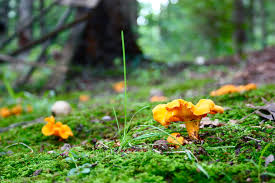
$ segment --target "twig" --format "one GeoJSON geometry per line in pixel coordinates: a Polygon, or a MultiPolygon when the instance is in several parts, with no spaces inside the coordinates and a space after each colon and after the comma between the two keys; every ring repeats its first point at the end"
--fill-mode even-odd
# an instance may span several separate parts
{"type": "Polygon", "coordinates": [[[34,123],[42,123],[43,119],[42,117],[36,119],[35,120],[23,122],[12,124],[7,127],[1,128],[0,129],[0,133],[8,131],[11,129],[21,126],[27,125],[32,123],[36,124],[34,123]]]}
{"type": "Polygon", "coordinates": [[[2,49],[3,48],[15,38],[16,38],[17,35],[27,28],[32,25],[34,21],[38,20],[43,16],[50,10],[52,9],[52,7],[58,3],[58,0],[55,1],[50,5],[42,10],[40,12],[37,16],[31,18],[25,25],[21,26],[21,28],[13,33],[12,35],[5,40],[0,43],[0,49],[2,49]]]}
{"type": "Polygon", "coordinates": [[[0,54],[0,63],[3,62],[14,64],[22,65],[26,65],[40,67],[44,67],[53,69],[57,67],[55,66],[53,66],[42,63],[28,62],[22,59],[12,57],[12,56],[0,54]]]}
{"type": "MultiPolygon", "coordinates": [[[[39,56],[38,57],[36,62],[39,63],[41,63],[43,61],[43,57],[46,55],[48,48],[53,40],[56,38],[54,37],[53,37],[50,39],[44,44],[39,56]]],[[[27,73],[27,74],[17,81],[15,85],[19,85],[19,86],[23,84],[28,82],[36,68],[36,66],[32,66],[32,67],[27,73]]],[[[63,26],[66,21],[70,15],[72,11],[72,8],[68,8],[58,22],[56,26],[56,30],[57,29],[63,26]]]]}
{"type": "Polygon", "coordinates": [[[245,116],[239,120],[237,121],[242,122],[244,121],[242,120],[244,120],[253,114],[254,114],[259,110],[255,110],[255,111],[245,116]]]}
{"type": "Polygon", "coordinates": [[[29,146],[21,142],[17,143],[15,143],[10,145],[4,148],[6,149],[13,146],[17,145],[21,145],[20,144],[28,148],[28,150],[29,148],[32,154],[34,152],[32,148],[29,146]]]}
{"type": "Polygon", "coordinates": [[[37,45],[46,41],[60,33],[81,23],[84,21],[86,21],[91,15],[89,14],[87,14],[83,16],[70,23],[63,26],[54,30],[51,32],[45,35],[40,38],[29,43],[25,46],[14,51],[10,54],[10,55],[14,56],[26,51],[36,46],[37,45]]]}
{"type": "Polygon", "coordinates": [[[248,139],[253,140],[257,142],[261,142],[262,141],[248,136],[245,137],[248,139]]]}
{"type": "Polygon", "coordinates": [[[159,154],[162,154],[162,152],[155,149],[152,149],[153,151],[159,154]]]}

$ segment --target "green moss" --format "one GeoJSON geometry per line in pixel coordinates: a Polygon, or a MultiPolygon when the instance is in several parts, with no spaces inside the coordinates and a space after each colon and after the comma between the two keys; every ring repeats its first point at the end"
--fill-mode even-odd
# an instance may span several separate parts
{"type": "MultiPolygon", "coordinates": [[[[119,149],[116,145],[116,141],[120,140],[113,110],[113,106],[117,113],[120,128],[123,128],[124,119],[123,106],[123,95],[111,92],[111,83],[106,84],[108,89],[104,91],[104,86],[100,85],[96,90],[83,92],[91,96],[91,100],[85,103],[78,103],[78,97],[82,92],[74,92],[60,95],[46,94],[42,97],[20,97],[24,105],[30,104],[34,106],[34,113],[25,113],[20,116],[1,119],[0,127],[5,127],[13,123],[31,120],[50,115],[49,108],[55,100],[67,100],[73,105],[73,113],[68,116],[57,119],[69,125],[75,136],[61,142],[57,137],[47,137],[42,135],[41,130],[43,123],[34,124],[30,126],[18,127],[0,134],[0,181],[5,182],[106,182],[245,182],[249,177],[254,183],[258,181],[258,169],[254,163],[258,164],[263,148],[272,141],[275,133],[266,126],[272,124],[271,120],[261,123],[262,119],[255,114],[251,114],[255,109],[248,108],[245,104],[264,105],[262,97],[270,101],[275,95],[275,85],[266,85],[254,91],[217,97],[205,96],[201,98],[210,98],[219,105],[230,108],[225,113],[209,116],[213,119],[217,119],[226,125],[219,127],[201,129],[200,133],[204,141],[200,144],[193,143],[183,146],[194,154],[202,167],[206,170],[210,177],[209,180],[205,175],[196,165],[194,161],[189,160],[188,155],[182,151],[186,149],[178,149],[179,153],[167,153],[159,154],[152,150],[152,144],[158,139],[166,139],[167,135],[151,127],[153,125],[168,133],[179,132],[184,136],[188,136],[185,128],[180,128],[178,123],[172,125],[167,129],[160,126],[157,122],[153,121],[151,109],[158,103],[148,103],[150,90],[154,82],[148,83],[143,83],[138,80],[129,80],[128,107],[128,124],[129,128],[123,149],[119,149]],[[67,160],[60,149],[66,142],[74,146],[73,150],[77,153],[76,164],[80,166],[88,163],[94,165],[90,169],[90,173],[68,176],[69,171],[75,167],[74,163],[67,160]],[[248,117],[238,124],[230,124],[230,120],[239,120],[246,116],[248,117]],[[8,146],[20,142],[28,145],[34,152],[30,153],[30,149],[22,145],[8,146]],[[131,146],[138,147],[146,151],[131,152],[131,146]],[[100,146],[94,146],[94,139],[100,140],[105,144],[100,146]],[[103,122],[102,118],[107,115],[113,120],[103,122]],[[38,170],[42,171],[37,175],[33,174],[38,170]],[[48,151],[54,151],[51,155],[48,151]],[[131,121],[129,120],[136,114],[131,121]]],[[[181,82],[169,78],[154,87],[163,90],[168,97],[174,96],[189,90],[203,89],[210,80],[197,80],[181,82]]],[[[260,174],[274,171],[274,164],[265,167],[263,160],[260,174]]],[[[1,101],[1,106],[16,105],[16,101],[7,98],[1,101]]],[[[262,156],[266,157],[275,151],[274,146],[270,146],[262,156]]],[[[200,97],[184,98],[196,103],[200,97]]],[[[264,182],[271,182],[272,177],[268,174],[264,182]]]]}

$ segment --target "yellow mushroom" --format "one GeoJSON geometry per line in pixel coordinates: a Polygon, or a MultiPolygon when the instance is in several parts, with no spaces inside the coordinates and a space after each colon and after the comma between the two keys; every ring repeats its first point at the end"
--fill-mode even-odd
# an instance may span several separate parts
{"type": "Polygon", "coordinates": [[[208,99],[202,99],[195,105],[190,102],[185,101],[181,99],[176,99],[178,100],[173,100],[173,101],[166,104],[160,104],[158,105],[152,110],[154,119],[161,124],[166,127],[172,122],[175,122],[180,121],[185,122],[186,127],[188,134],[191,139],[195,139],[198,140],[199,138],[199,125],[202,118],[209,114],[223,113],[224,112],[223,108],[215,104],[212,100],[208,99]]]}
{"type": "Polygon", "coordinates": [[[245,85],[234,86],[236,85],[225,85],[220,88],[217,90],[211,92],[210,95],[213,96],[218,96],[227,94],[231,93],[242,92],[252,90],[257,88],[256,84],[252,83],[245,85]]]}
{"type": "Polygon", "coordinates": [[[181,133],[173,133],[167,138],[167,142],[171,144],[177,148],[180,146],[178,145],[183,145],[184,143],[184,138],[179,134],[181,133]]]}

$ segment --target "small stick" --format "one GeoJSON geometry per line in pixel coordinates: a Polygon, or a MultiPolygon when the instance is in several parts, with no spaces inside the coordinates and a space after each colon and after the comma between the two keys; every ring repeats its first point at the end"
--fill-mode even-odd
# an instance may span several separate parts
{"type": "Polygon", "coordinates": [[[32,123],[39,123],[43,120],[41,117],[36,119],[35,120],[23,122],[12,124],[7,127],[1,128],[0,129],[0,133],[8,131],[13,128],[25,125],[32,123]]]}
{"type": "Polygon", "coordinates": [[[245,137],[248,139],[253,140],[257,142],[261,142],[262,141],[248,136],[245,137]]]}
{"type": "Polygon", "coordinates": [[[92,14],[86,14],[70,23],[64,25],[56,29],[51,32],[47,33],[49,34],[44,35],[36,40],[33,41],[29,43],[25,46],[14,51],[10,53],[10,55],[15,56],[32,48],[38,45],[39,44],[43,43],[53,37],[59,34],[59,33],[71,28],[85,21],[92,16],[90,15],[92,14]]]}
{"type": "Polygon", "coordinates": [[[47,64],[34,62],[28,62],[22,59],[16,58],[8,55],[0,54],[0,63],[3,62],[14,64],[22,65],[26,65],[40,67],[44,67],[52,69],[56,68],[56,66],[52,66],[47,64]]]}
{"type": "Polygon", "coordinates": [[[21,142],[17,143],[15,143],[10,145],[4,148],[6,149],[13,146],[17,145],[21,145],[20,144],[28,148],[28,150],[29,148],[32,154],[34,152],[32,148],[29,146],[21,142]]]}
{"type": "Polygon", "coordinates": [[[57,0],[55,1],[47,7],[40,11],[40,13],[36,16],[31,18],[25,25],[21,26],[21,28],[16,31],[9,37],[0,43],[0,49],[2,49],[7,45],[14,39],[15,39],[17,35],[30,26],[37,20],[38,20],[43,16],[50,10],[59,2],[57,0]]]}

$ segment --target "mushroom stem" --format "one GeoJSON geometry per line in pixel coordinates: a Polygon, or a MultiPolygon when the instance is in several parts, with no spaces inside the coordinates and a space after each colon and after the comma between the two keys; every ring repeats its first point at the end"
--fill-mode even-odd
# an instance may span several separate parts
{"type": "Polygon", "coordinates": [[[201,119],[197,119],[195,120],[189,121],[185,123],[185,124],[189,137],[194,140],[199,140],[199,128],[201,119]]]}

